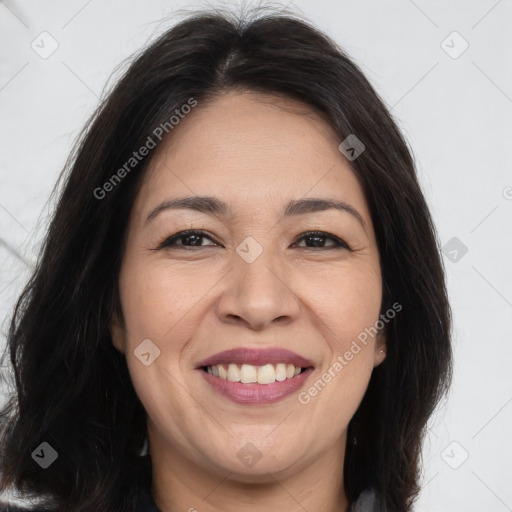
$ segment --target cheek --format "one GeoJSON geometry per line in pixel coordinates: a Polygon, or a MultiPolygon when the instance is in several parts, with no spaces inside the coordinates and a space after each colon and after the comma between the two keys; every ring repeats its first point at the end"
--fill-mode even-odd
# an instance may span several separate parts
{"type": "Polygon", "coordinates": [[[346,425],[355,412],[366,390],[374,365],[375,324],[379,320],[382,288],[380,272],[378,268],[367,266],[348,266],[332,271],[321,279],[309,280],[309,296],[311,310],[316,312],[315,316],[319,319],[318,329],[326,343],[328,351],[316,379],[301,397],[301,403],[313,403],[321,409],[325,409],[335,424],[346,425]],[[315,281],[317,286],[311,286],[315,281]]]}
{"type": "Polygon", "coordinates": [[[308,301],[312,309],[321,321],[320,329],[324,332],[332,351],[338,354],[343,353],[350,347],[352,340],[356,340],[358,336],[376,323],[379,318],[382,294],[382,287],[380,270],[373,265],[346,265],[329,271],[320,276],[305,278],[302,284],[304,290],[302,294],[308,301]]]}
{"type": "Polygon", "coordinates": [[[120,276],[120,294],[125,326],[125,343],[127,364],[134,388],[149,415],[158,422],[166,423],[163,417],[171,411],[175,411],[178,403],[187,403],[188,397],[179,366],[185,346],[189,342],[193,329],[198,325],[190,311],[199,298],[186,290],[194,290],[194,273],[178,272],[161,263],[144,260],[134,261],[127,258],[120,276]],[[150,354],[147,366],[144,362],[142,346],[146,347],[150,354]]]}
{"type": "Polygon", "coordinates": [[[179,347],[180,334],[187,326],[187,314],[192,310],[200,295],[202,287],[199,279],[194,272],[183,272],[168,268],[160,263],[153,263],[147,261],[139,265],[131,265],[127,261],[126,269],[121,273],[120,288],[122,306],[129,342],[135,343],[137,339],[153,338],[156,343],[164,343],[170,336],[173,340],[172,349],[179,347]]]}

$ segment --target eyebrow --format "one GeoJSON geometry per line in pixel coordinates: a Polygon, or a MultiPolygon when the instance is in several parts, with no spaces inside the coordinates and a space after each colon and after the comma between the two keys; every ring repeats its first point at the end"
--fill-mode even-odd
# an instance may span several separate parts
{"type": "MultiPolygon", "coordinates": [[[[146,224],[156,217],[159,213],[169,209],[189,209],[203,213],[218,216],[226,216],[232,213],[228,205],[224,202],[214,197],[208,196],[191,196],[167,200],[158,205],[150,212],[145,221],[146,224]]],[[[352,206],[342,201],[332,199],[316,198],[305,198],[307,199],[292,200],[287,203],[282,212],[282,218],[319,212],[334,209],[346,212],[355,218],[362,226],[366,232],[366,225],[360,213],[352,206]]]]}

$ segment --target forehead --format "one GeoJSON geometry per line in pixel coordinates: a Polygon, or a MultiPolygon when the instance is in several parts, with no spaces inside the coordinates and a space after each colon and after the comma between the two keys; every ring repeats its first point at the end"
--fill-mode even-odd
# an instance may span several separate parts
{"type": "Polygon", "coordinates": [[[145,210],[145,205],[177,195],[207,195],[219,197],[234,205],[233,210],[242,211],[271,202],[280,205],[290,199],[322,195],[349,201],[356,207],[364,211],[366,206],[363,190],[355,173],[338,149],[340,141],[333,129],[320,116],[307,106],[293,100],[263,93],[232,91],[196,106],[172,131],[169,138],[163,142],[147,173],[137,201],[138,208],[145,210]]]}

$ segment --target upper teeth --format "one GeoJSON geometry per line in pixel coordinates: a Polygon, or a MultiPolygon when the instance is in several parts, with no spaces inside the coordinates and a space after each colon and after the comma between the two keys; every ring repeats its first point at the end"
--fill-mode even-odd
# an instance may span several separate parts
{"type": "Polygon", "coordinates": [[[267,384],[285,380],[301,373],[301,367],[296,367],[292,364],[279,363],[275,365],[269,364],[262,366],[256,366],[248,364],[239,365],[232,363],[232,364],[207,366],[207,372],[217,377],[233,382],[252,383],[267,384]]]}

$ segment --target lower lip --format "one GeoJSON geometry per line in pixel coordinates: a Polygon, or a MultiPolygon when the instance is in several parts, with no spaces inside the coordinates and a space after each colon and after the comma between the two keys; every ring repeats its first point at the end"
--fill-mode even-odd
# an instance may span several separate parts
{"type": "Polygon", "coordinates": [[[246,384],[238,382],[232,382],[212,375],[201,369],[200,371],[204,378],[217,392],[238,404],[255,404],[274,403],[299,390],[304,384],[314,369],[310,366],[306,370],[290,379],[279,381],[269,384],[264,384],[252,383],[246,384]]]}

